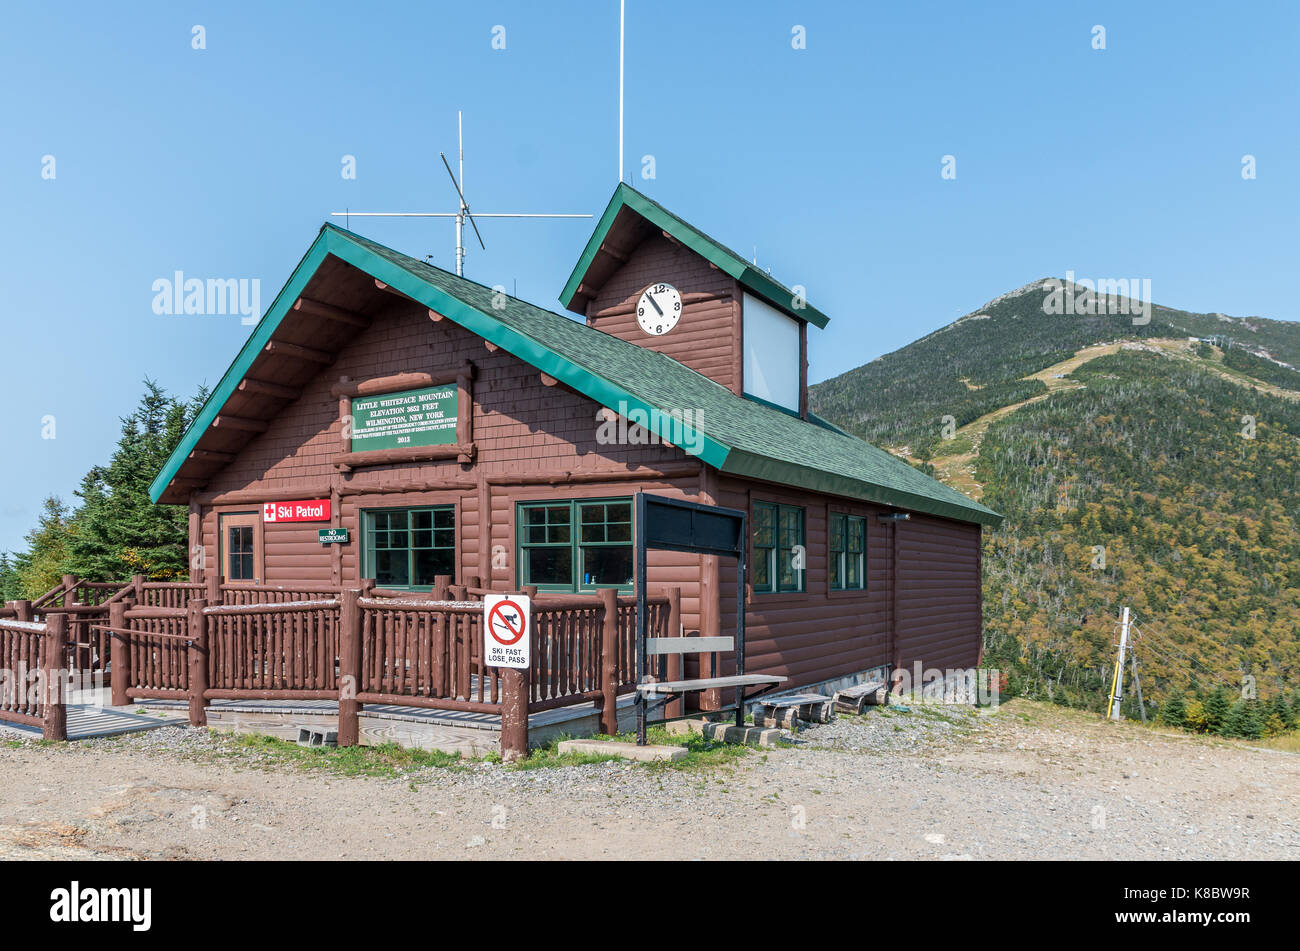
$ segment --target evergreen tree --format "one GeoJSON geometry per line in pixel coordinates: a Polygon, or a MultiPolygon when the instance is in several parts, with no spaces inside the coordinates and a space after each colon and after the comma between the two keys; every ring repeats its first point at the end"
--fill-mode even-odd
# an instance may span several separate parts
{"type": "Polygon", "coordinates": [[[1222,735],[1230,708],[1230,703],[1221,686],[1216,686],[1205,699],[1204,706],[1206,732],[1217,735],[1222,735]]]}
{"type": "Polygon", "coordinates": [[[107,466],[94,466],[82,481],[78,494],[83,502],[75,515],[75,531],[69,549],[66,571],[94,581],[124,580],[137,572],[162,581],[188,577],[188,536],[187,511],[183,506],[153,504],[147,488],[177,444],[203,401],[203,392],[187,405],[169,396],[152,381],[145,380],[146,392],[134,412],[122,420],[121,438],[107,466]]]}
{"type": "Polygon", "coordinates": [[[1186,703],[1182,695],[1175,693],[1160,707],[1159,714],[1160,720],[1168,725],[1181,728],[1185,725],[1186,715],[1186,703]]]}
{"type": "Polygon", "coordinates": [[[7,601],[22,598],[22,584],[16,561],[9,553],[0,552],[0,601],[7,601]]]}
{"type": "Polygon", "coordinates": [[[1223,724],[1222,735],[1252,739],[1257,739],[1263,734],[1264,720],[1259,702],[1255,700],[1241,699],[1232,704],[1223,724]]]}
{"type": "Polygon", "coordinates": [[[1269,716],[1276,716],[1284,729],[1289,729],[1295,725],[1295,713],[1288,703],[1284,693],[1278,692],[1269,703],[1269,716]]]}
{"type": "Polygon", "coordinates": [[[29,549],[15,558],[14,569],[18,582],[18,597],[35,599],[60,583],[62,575],[67,572],[68,550],[75,530],[67,505],[58,497],[50,496],[44,502],[37,526],[25,538],[29,549]]]}

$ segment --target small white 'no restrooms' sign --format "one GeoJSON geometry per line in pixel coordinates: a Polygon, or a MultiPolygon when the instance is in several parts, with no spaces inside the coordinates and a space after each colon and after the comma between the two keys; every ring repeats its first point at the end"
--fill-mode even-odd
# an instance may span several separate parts
{"type": "Polygon", "coordinates": [[[484,600],[484,656],[486,665],[498,667],[528,668],[530,664],[530,599],[523,595],[485,595],[484,600]]]}

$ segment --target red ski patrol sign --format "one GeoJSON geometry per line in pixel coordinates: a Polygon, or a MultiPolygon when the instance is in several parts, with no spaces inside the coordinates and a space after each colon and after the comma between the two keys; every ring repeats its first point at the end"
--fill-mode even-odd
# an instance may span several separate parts
{"type": "Polygon", "coordinates": [[[486,665],[498,667],[528,668],[530,664],[530,599],[523,595],[487,595],[484,599],[484,656],[486,665]]]}

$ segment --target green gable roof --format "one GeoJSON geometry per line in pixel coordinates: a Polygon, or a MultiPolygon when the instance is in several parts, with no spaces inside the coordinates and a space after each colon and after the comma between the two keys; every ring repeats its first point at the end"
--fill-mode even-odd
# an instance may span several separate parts
{"type": "Polygon", "coordinates": [[[720,471],[965,521],[996,525],[1002,517],[893,456],[854,437],[735,395],[724,387],[668,357],[457,276],[327,223],[311,247],[150,487],[151,497],[157,501],[274,332],[326,255],[334,255],[605,406],[622,413],[635,410],[649,415],[649,428],[668,441],[698,444],[702,461],[720,471]],[[697,439],[673,438],[671,413],[693,412],[697,439]]]}
{"type": "Polygon", "coordinates": [[[630,186],[619,183],[560,296],[565,308],[571,308],[579,287],[609,234],[620,211],[625,207],[631,209],[738,281],[747,289],[785,313],[821,328],[827,325],[829,317],[805,302],[797,308],[793,303],[798,295],[752,263],[630,186]]]}

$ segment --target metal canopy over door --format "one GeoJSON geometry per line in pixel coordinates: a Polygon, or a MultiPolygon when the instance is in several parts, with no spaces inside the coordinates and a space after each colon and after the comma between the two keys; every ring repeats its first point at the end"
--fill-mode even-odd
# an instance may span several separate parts
{"type": "MultiPolygon", "coordinates": [[[[653,685],[647,685],[647,552],[649,548],[732,557],[736,559],[737,597],[736,633],[732,646],[735,656],[736,676],[689,680],[661,686],[676,693],[733,685],[736,690],[736,726],[743,726],[747,686],[756,686],[766,690],[783,681],[783,677],[749,676],[745,675],[745,573],[748,542],[746,513],[738,510],[668,498],[639,492],[635,497],[635,581],[637,604],[635,666],[636,684],[637,744],[645,745],[648,708],[646,693],[653,685]]],[[[732,638],[696,638],[711,650],[713,641],[728,641],[732,638]]],[[[685,648],[687,639],[681,638],[678,645],[685,648]]]]}
{"type": "Polygon", "coordinates": [[[219,515],[218,550],[222,582],[232,584],[261,584],[265,574],[263,547],[262,517],[260,512],[223,513],[219,515]]]}

